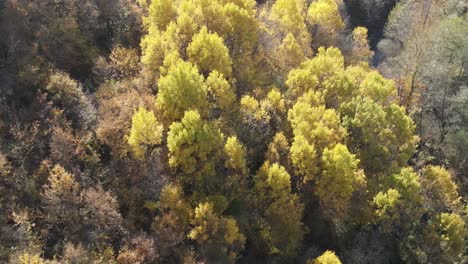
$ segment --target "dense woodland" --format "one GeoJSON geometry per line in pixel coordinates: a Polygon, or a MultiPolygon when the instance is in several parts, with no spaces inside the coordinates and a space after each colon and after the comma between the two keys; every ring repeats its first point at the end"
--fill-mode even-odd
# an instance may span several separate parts
{"type": "Polygon", "coordinates": [[[215,263],[293,263],[316,264],[356,263],[468,263],[468,3],[464,0],[147,0],[0,0],[0,263],[27,264],[62,263],[72,264],[215,263]]]}

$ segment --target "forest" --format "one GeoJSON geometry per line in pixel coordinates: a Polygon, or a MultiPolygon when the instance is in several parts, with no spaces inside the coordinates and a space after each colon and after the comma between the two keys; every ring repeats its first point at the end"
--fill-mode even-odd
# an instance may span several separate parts
{"type": "Polygon", "coordinates": [[[350,264],[464,264],[468,262],[468,1],[464,0],[32,0],[0,0],[0,264],[143,264],[160,263],[211,264],[247,263],[350,264]]]}

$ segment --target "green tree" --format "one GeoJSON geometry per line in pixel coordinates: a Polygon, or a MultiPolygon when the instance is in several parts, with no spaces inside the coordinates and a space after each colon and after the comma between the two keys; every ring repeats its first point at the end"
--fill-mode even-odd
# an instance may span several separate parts
{"type": "Polygon", "coordinates": [[[359,86],[359,91],[360,95],[367,97],[383,105],[391,103],[393,98],[395,98],[396,94],[396,88],[395,84],[392,80],[386,79],[380,74],[376,71],[370,71],[362,81],[359,86]]]}
{"type": "Polygon", "coordinates": [[[373,199],[373,203],[375,210],[376,215],[378,219],[384,223],[384,227],[388,232],[391,227],[390,224],[399,221],[399,208],[401,205],[401,194],[395,189],[390,188],[386,191],[381,191],[376,194],[373,199]]]}
{"type": "Polygon", "coordinates": [[[335,144],[342,140],[346,134],[346,131],[341,127],[339,114],[333,109],[326,109],[325,106],[313,106],[305,102],[298,101],[288,113],[288,117],[295,136],[303,136],[310,144],[314,144],[319,151],[323,151],[327,147],[335,144]]]}
{"type": "Polygon", "coordinates": [[[338,143],[344,138],[346,131],[341,127],[339,115],[334,109],[327,109],[323,106],[314,106],[304,101],[300,100],[289,111],[288,116],[293,132],[294,136],[290,151],[291,157],[291,161],[297,173],[303,177],[303,181],[306,182],[315,178],[319,168],[319,163],[318,159],[325,148],[333,146],[338,143]]]}

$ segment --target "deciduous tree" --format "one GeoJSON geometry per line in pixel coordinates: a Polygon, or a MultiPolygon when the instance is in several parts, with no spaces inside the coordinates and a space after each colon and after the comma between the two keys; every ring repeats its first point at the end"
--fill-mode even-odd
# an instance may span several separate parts
{"type": "Polygon", "coordinates": [[[128,144],[131,146],[136,157],[142,158],[145,154],[148,146],[152,146],[161,144],[162,138],[163,126],[159,124],[153,112],[140,107],[134,114],[132,118],[132,125],[129,136],[127,138],[128,144]]]}
{"type": "Polygon", "coordinates": [[[201,73],[207,76],[213,71],[217,71],[226,77],[230,77],[232,73],[232,62],[230,58],[228,49],[224,44],[223,38],[222,38],[216,33],[209,33],[206,27],[203,27],[200,32],[193,36],[192,41],[187,48],[187,53],[190,62],[197,66],[201,73]]]}
{"type": "Polygon", "coordinates": [[[175,122],[170,126],[167,139],[167,143],[169,151],[169,165],[177,171],[184,183],[194,186],[194,190],[200,191],[216,187],[211,184],[216,180],[214,176],[216,175],[215,166],[222,154],[223,146],[223,134],[213,124],[202,119],[198,111],[191,111],[187,111],[180,122],[175,122]]]}
{"type": "Polygon", "coordinates": [[[234,218],[217,215],[214,211],[213,204],[211,203],[203,203],[198,205],[195,209],[194,217],[192,221],[193,227],[189,234],[189,238],[197,242],[200,248],[200,253],[207,261],[212,262],[235,263],[239,253],[244,248],[245,236],[240,231],[234,218]]]}
{"type": "Polygon", "coordinates": [[[162,113],[168,124],[170,124],[174,121],[178,121],[182,119],[185,111],[192,110],[196,110],[202,115],[206,115],[208,111],[207,89],[204,81],[205,81],[203,76],[199,74],[197,67],[188,62],[179,61],[177,64],[170,68],[166,76],[159,79],[158,86],[159,90],[157,95],[156,102],[157,107],[161,109],[162,113]]]}

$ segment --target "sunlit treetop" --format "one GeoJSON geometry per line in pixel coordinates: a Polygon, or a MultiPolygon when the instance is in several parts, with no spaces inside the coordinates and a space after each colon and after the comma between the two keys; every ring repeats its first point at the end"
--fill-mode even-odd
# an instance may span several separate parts
{"type": "Polygon", "coordinates": [[[309,7],[307,14],[307,21],[309,25],[313,30],[314,36],[313,34],[314,41],[313,45],[316,47],[325,46],[339,46],[338,35],[344,27],[344,24],[341,18],[340,14],[336,0],[316,0],[318,1],[313,1],[309,7]]]}
{"type": "Polygon", "coordinates": [[[229,29],[228,19],[224,13],[223,7],[223,3],[218,0],[182,0],[180,6],[180,13],[185,13],[190,15],[193,19],[196,24],[201,28],[206,25],[208,31],[215,32],[219,35],[224,37],[227,33],[229,29]]]}
{"type": "Polygon", "coordinates": [[[340,260],[333,251],[327,250],[322,255],[318,257],[313,261],[310,260],[306,263],[309,264],[341,264],[341,262],[340,260]]]}
{"type": "Polygon", "coordinates": [[[132,125],[129,136],[127,138],[128,144],[131,146],[135,156],[142,158],[147,150],[147,146],[153,145],[157,145],[161,143],[162,139],[163,126],[158,122],[153,112],[140,107],[134,114],[132,118],[132,125]]]}
{"type": "MultiPolygon", "coordinates": [[[[202,119],[201,115],[196,111],[192,110],[186,112],[180,122],[175,122],[171,125],[168,133],[167,142],[169,153],[169,165],[176,170],[177,174],[181,176],[182,181],[187,184],[192,184],[197,183],[199,187],[209,183],[215,175],[215,166],[222,154],[223,148],[223,134],[211,123],[202,119]]],[[[204,186],[207,188],[211,186],[204,186]]]]}
{"type": "Polygon", "coordinates": [[[340,110],[342,119],[342,123],[348,132],[348,142],[352,149],[358,156],[361,161],[361,164],[366,171],[366,175],[375,175],[381,173],[391,174],[398,173],[401,167],[405,165],[413,153],[415,149],[418,137],[414,135],[415,125],[413,121],[405,113],[405,109],[394,104],[388,106],[384,106],[367,97],[358,96],[350,101],[340,105],[340,110]]]}
{"type": "Polygon", "coordinates": [[[354,155],[350,153],[345,145],[338,144],[332,148],[327,148],[323,151],[322,160],[322,172],[319,176],[316,182],[316,186],[314,190],[316,194],[319,198],[323,209],[328,217],[337,218],[342,217],[346,214],[350,204],[351,197],[355,189],[360,185],[365,185],[365,177],[362,173],[358,171],[358,166],[359,160],[356,159],[354,155]]]}
{"type": "Polygon", "coordinates": [[[263,218],[263,224],[261,226],[260,238],[268,247],[267,254],[278,255],[286,257],[293,255],[303,237],[304,233],[303,225],[301,221],[303,209],[303,205],[296,194],[291,193],[291,177],[283,166],[276,163],[272,164],[266,161],[260,169],[255,177],[255,202],[256,206],[260,211],[263,218]]]}
{"type": "Polygon", "coordinates": [[[296,39],[292,33],[288,33],[284,39],[283,39],[281,44],[278,48],[277,54],[280,55],[276,59],[278,60],[278,64],[283,66],[285,70],[290,70],[298,66],[306,59],[306,55],[303,49],[296,39]]]}
{"type": "Polygon", "coordinates": [[[191,239],[197,242],[202,249],[201,252],[205,252],[206,258],[214,263],[220,262],[225,263],[234,263],[237,258],[237,254],[243,249],[245,241],[245,236],[240,231],[234,218],[217,215],[214,210],[214,205],[211,203],[200,203],[195,209],[194,217],[192,221],[193,227],[188,236],[191,239]],[[216,254],[211,253],[209,251],[216,252],[216,254]]]}
{"type": "MultiPolygon", "coordinates": [[[[312,53],[310,46],[312,41],[305,22],[306,16],[306,4],[304,0],[277,0],[273,5],[270,12],[270,18],[277,23],[277,29],[283,36],[287,36],[287,34],[292,34],[293,38],[303,50],[304,54],[309,55],[312,53]]],[[[286,41],[291,43],[292,39],[290,38],[286,41]]]]}
{"type": "Polygon", "coordinates": [[[306,29],[305,21],[306,11],[306,4],[304,0],[277,0],[273,5],[271,11],[271,15],[272,19],[278,21],[281,31],[290,32],[297,37],[301,35],[306,29]]]}
{"type": "Polygon", "coordinates": [[[311,3],[311,4],[307,12],[307,18],[310,23],[314,25],[318,25],[323,28],[327,30],[331,34],[335,34],[344,27],[344,24],[339,13],[338,6],[335,0],[319,0],[311,3]]]}
{"type": "Polygon", "coordinates": [[[197,67],[188,62],[179,61],[178,63],[169,69],[167,75],[159,79],[158,86],[159,89],[156,100],[156,107],[161,109],[162,113],[168,124],[174,121],[180,120],[183,116],[185,111],[195,109],[204,116],[208,111],[207,90],[204,77],[199,73],[197,67]]]}
{"type": "Polygon", "coordinates": [[[285,101],[282,94],[278,89],[274,88],[273,88],[268,92],[267,97],[264,101],[266,100],[269,105],[274,109],[274,111],[281,113],[286,113],[286,110],[285,101]]]}
{"type": "Polygon", "coordinates": [[[230,49],[232,53],[240,55],[244,54],[248,54],[253,51],[255,44],[258,39],[258,23],[256,20],[256,2],[253,0],[236,0],[234,1],[224,1],[225,3],[223,10],[229,22],[229,34],[225,39],[227,43],[226,44],[230,49]]]}
{"type": "Polygon", "coordinates": [[[302,63],[300,67],[292,70],[289,74],[286,83],[289,89],[295,96],[299,96],[306,92],[320,90],[326,92],[325,88],[329,79],[331,79],[344,70],[344,58],[340,50],[336,48],[330,48],[326,49],[321,47],[318,51],[318,54],[313,58],[302,63]]]}
{"type": "Polygon", "coordinates": [[[353,31],[352,35],[353,39],[352,50],[352,63],[357,64],[361,64],[368,65],[370,61],[374,54],[374,53],[371,49],[368,40],[368,32],[367,28],[363,27],[356,27],[353,31]]]}
{"type": "Polygon", "coordinates": [[[219,109],[226,113],[233,111],[237,99],[234,88],[235,86],[231,85],[222,74],[216,71],[212,71],[206,80],[206,84],[208,92],[208,96],[210,104],[212,111],[219,109]]]}
{"type": "Polygon", "coordinates": [[[225,166],[228,168],[240,171],[243,175],[247,174],[248,170],[246,156],[246,149],[239,141],[236,136],[232,136],[227,139],[224,149],[226,156],[225,166]]]}
{"type": "Polygon", "coordinates": [[[268,150],[266,154],[266,160],[273,164],[274,163],[276,163],[283,164],[288,162],[288,160],[289,144],[286,137],[285,136],[282,132],[278,132],[273,138],[272,142],[270,142],[268,146],[268,150]]]}
{"type": "Polygon", "coordinates": [[[428,192],[429,192],[430,196],[435,204],[434,207],[439,208],[456,208],[459,204],[460,200],[457,186],[453,180],[451,173],[444,168],[439,166],[429,166],[424,169],[422,176],[423,185],[428,192]]]}
{"type": "Polygon", "coordinates": [[[414,204],[418,206],[422,199],[421,192],[421,187],[420,178],[418,174],[410,167],[406,167],[401,169],[400,173],[393,175],[394,186],[399,192],[405,200],[414,204]]]}
{"type": "Polygon", "coordinates": [[[53,202],[59,202],[61,199],[72,198],[76,196],[79,190],[79,185],[76,181],[74,175],[66,171],[63,167],[59,165],[55,165],[50,174],[49,179],[49,183],[45,191],[45,195],[53,202]]]}
{"type": "Polygon", "coordinates": [[[257,174],[256,179],[255,187],[261,194],[270,196],[271,197],[279,197],[291,193],[291,178],[285,168],[280,165],[276,163],[272,164],[272,165],[267,162],[260,169],[257,174]]]}
{"type": "Polygon", "coordinates": [[[314,144],[317,148],[322,150],[326,147],[336,144],[342,140],[346,134],[346,131],[341,126],[339,114],[333,109],[327,109],[323,106],[314,107],[304,102],[297,102],[288,113],[288,117],[295,136],[302,136],[312,144],[314,144]]]}
{"type": "Polygon", "coordinates": [[[395,99],[396,95],[396,87],[394,81],[385,78],[380,74],[376,71],[370,71],[361,83],[359,89],[361,95],[368,97],[382,104],[386,104],[390,102],[395,99]]]}
{"type": "Polygon", "coordinates": [[[175,18],[177,14],[177,10],[176,1],[170,0],[152,0],[149,6],[148,11],[148,15],[146,18],[146,22],[150,28],[154,28],[160,30],[165,30],[169,23],[175,18]]]}
{"type": "Polygon", "coordinates": [[[401,198],[401,194],[396,190],[391,188],[384,192],[384,191],[379,192],[373,199],[373,204],[375,208],[375,212],[378,218],[383,219],[387,218],[393,221],[397,220],[398,216],[394,212],[397,208],[402,203],[401,198]]]}
{"type": "Polygon", "coordinates": [[[253,118],[258,121],[267,121],[271,118],[270,117],[264,108],[262,108],[260,102],[252,96],[246,95],[241,98],[240,105],[241,113],[242,113],[253,118]]]}
{"type": "Polygon", "coordinates": [[[464,237],[466,233],[465,228],[465,222],[461,216],[455,213],[441,213],[438,218],[437,228],[442,240],[441,246],[444,253],[450,256],[455,257],[462,253],[465,243],[465,239],[464,237]]]}
{"type": "Polygon", "coordinates": [[[232,70],[231,66],[232,64],[228,50],[224,44],[223,39],[215,33],[209,33],[206,27],[203,27],[200,32],[193,36],[192,42],[188,45],[187,51],[188,57],[191,62],[198,66],[199,70],[206,76],[211,72],[215,70],[227,77],[231,76],[232,70]]]}

